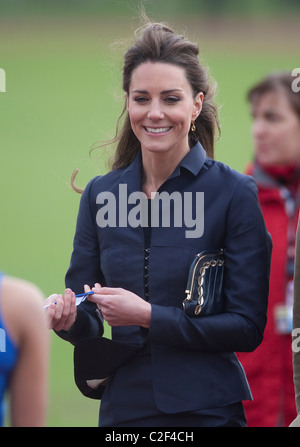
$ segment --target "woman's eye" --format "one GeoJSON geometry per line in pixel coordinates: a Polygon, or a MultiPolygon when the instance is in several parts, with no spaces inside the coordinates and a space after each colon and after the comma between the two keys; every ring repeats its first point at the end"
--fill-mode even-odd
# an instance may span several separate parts
{"type": "Polygon", "coordinates": [[[267,121],[273,122],[277,122],[281,120],[281,117],[277,114],[273,113],[270,113],[266,114],[266,117],[267,121]]]}
{"type": "Polygon", "coordinates": [[[181,100],[177,97],[171,96],[169,97],[168,97],[164,100],[168,103],[173,104],[178,102],[179,101],[181,100]]]}
{"type": "Polygon", "coordinates": [[[140,103],[144,103],[148,100],[147,99],[146,97],[138,96],[139,97],[135,97],[134,100],[135,102],[140,103]]]}

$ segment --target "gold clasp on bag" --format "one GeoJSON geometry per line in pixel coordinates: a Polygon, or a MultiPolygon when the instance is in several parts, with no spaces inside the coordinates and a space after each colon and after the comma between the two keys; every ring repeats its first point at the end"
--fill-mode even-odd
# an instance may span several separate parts
{"type": "MultiPolygon", "coordinates": [[[[211,259],[208,261],[202,262],[207,256],[211,256],[211,252],[199,253],[198,258],[197,259],[191,269],[190,276],[188,282],[188,286],[185,291],[186,297],[183,302],[183,308],[186,312],[186,303],[189,302],[195,301],[196,296],[193,296],[193,292],[196,279],[198,284],[197,291],[197,304],[194,310],[194,315],[199,315],[202,309],[204,302],[204,288],[203,290],[204,282],[204,278],[206,273],[208,269],[216,267],[222,267],[224,264],[224,259],[211,259]],[[197,269],[199,269],[198,274],[198,280],[196,277],[197,273],[197,269]],[[199,263],[203,262],[203,264],[200,268],[199,263]]],[[[217,253],[223,256],[223,248],[217,253]]]]}

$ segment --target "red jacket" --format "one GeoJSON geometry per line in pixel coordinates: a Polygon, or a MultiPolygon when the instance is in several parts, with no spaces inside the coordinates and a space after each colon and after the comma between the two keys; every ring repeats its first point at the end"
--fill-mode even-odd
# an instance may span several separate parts
{"type": "Polygon", "coordinates": [[[300,174],[298,170],[292,167],[272,169],[266,172],[256,165],[249,166],[248,173],[253,176],[256,181],[259,192],[259,200],[267,228],[271,235],[273,242],[273,249],[271,267],[268,313],[268,320],[263,341],[259,347],[252,353],[239,353],[238,357],[245,370],[253,396],[253,401],[244,402],[247,420],[249,427],[263,427],[288,426],[296,416],[292,361],[291,334],[279,334],[276,329],[274,321],[274,314],[277,304],[285,304],[287,281],[294,279],[287,270],[287,259],[288,245],[292,262],[294,256],[295,236],[299,210],[299,194],[300,174]],[[285,180],[286,188],[291,195],[291,202],[287,203],[283,193],[282,184],[278,179],[285,180]],[[288,243],[288,228],[291,228],[291,239],[288,243]]]}

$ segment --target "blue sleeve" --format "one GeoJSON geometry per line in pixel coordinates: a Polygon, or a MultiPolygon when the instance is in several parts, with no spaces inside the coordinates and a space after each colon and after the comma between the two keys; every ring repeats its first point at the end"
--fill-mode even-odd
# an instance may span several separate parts
{"type": "MultiPolygon", "coordinates": [[[[73,246],[73,250],[70,265],[67,272],[65,280],[65,284],[67,288],[71,288],[76,294],[84,292],[84,285],[87,284],[92,288],[97,281],[103,285],[103,277],[100,267],[100,258],[95,217],[93,217],[93,208],[95,205],[91,198],[91,189],[95,179],[89,182],[82,195],[80,203],[73,246]]],[[[103,331],[103,326],[101,318],[95,304],[89,301],[85,301],[77,307],[77,319],[70,331],[61,331],[57,334],[62,338],[75,344],[78,338],[102,335],[103,331]]]]}
{"type": "Polygon", "coordinates": [[[193,350],[229,351],[233,352],[252,351],[261,343],[266,322],[272,243],[271,238],[266,229],[257,197],[257,188],[253,178],[243,175],[234,191],[228,210],[225,223],[220,221],[220,225],[226,225],[226,232],[224,246],[226,259],[224,275],[223,291],[225,302],[225,313],[210,316],[188,317],[180,308],[152,305],[152,316],[149,336],[152,342],[167,344],[193,350]]]}

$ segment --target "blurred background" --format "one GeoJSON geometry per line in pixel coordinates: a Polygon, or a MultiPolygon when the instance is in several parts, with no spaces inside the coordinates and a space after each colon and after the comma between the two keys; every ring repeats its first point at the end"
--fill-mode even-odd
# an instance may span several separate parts
{"type": "MultiPolygon", "coordinates": [[[[121,86],[122,57],[133,36],[134,30],[140,26],[139,9],[142,4],[150,20],[163,21],[199,44],[201,51],[200,58],[218,84],[217,101],[220,107],[221,137],[216,146],[216,158],[242,172],[252,157],[252,146],[250,133],[251,119],[246,97],[248,88],[270,71],[289,70],[300,66],[299,51],[300,0],[252,0],[245,2],[234,0],[159,0],[146,1],[124,0],[0,0],[0,67],[5,73],[0,90],[0,137],[1,163],[0,188],[1,200],[0,225],[1,269],[8,274],[24,278],[37,284],[47,295],[64,292],[64,277],[70,258],[80,196],[70,188],[70,178],[74,169],[80,168],[76,183],[83,188],[94,175],[107,173],[107,149],[95,150],[90,157],[89,152],[98,140],[106,140],[114,136],[116,122],[124,102],[121,86]]],[[[52,334],[51,347],[49,426],[97,426],[99,402],[82,397],[73,380],[73,347],[52,334]]]]}

